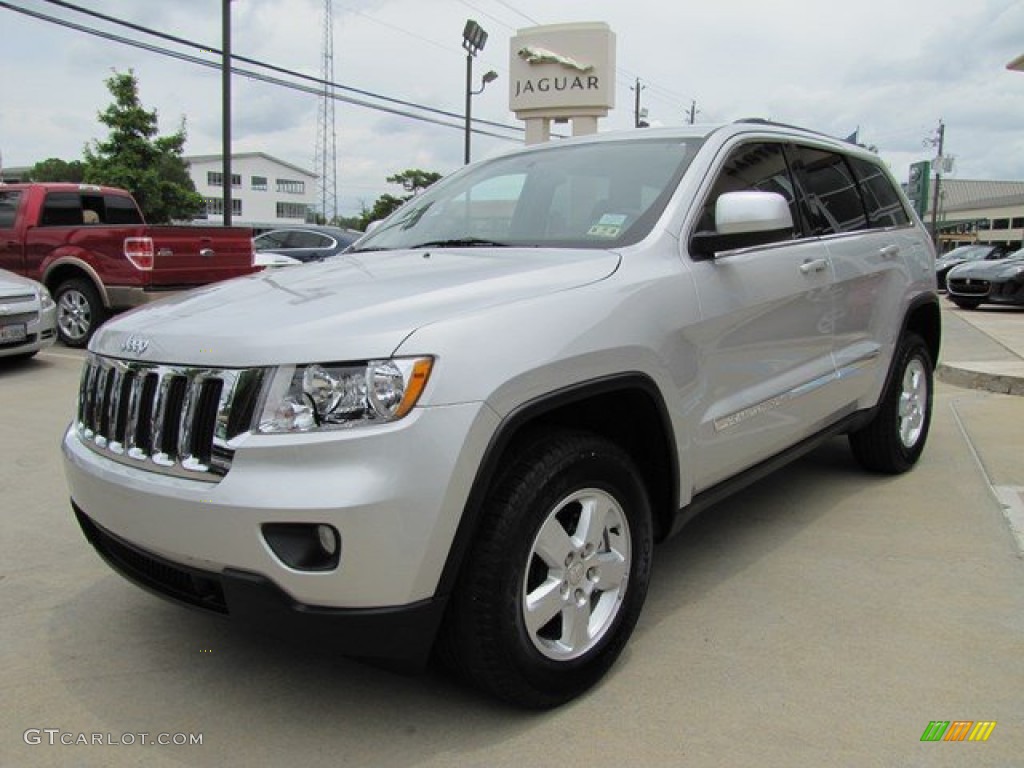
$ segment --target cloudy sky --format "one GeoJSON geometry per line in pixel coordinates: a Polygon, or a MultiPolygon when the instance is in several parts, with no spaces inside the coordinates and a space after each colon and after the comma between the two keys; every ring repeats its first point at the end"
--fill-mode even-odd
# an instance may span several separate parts
{"type": "MultiPolygon", "coordinates": [[[[858,128],[861,142],[875,146],[901,181],[910,163],[935,155],[923,142],[935,135],[940,119],[946,124],[946,154],[956,156],[956,178],[1024,180],[1024,73],[1006,71],[1005,64],[1024,52],[1024,2],[1017,0],[724,0],[678,3],[642,0],[334,0],[334,80],[342,85],[462,115],[466,58],[461,48],[462,25],[471,17],[490,33],[476,64],[477,75],[494,68],[500,79],[474,100],[474,116],[511,125],[517,123],[507,108],[509,40],[520,27],[578,21],[604,21],[617,33],[617,107],[601,124],[602,131],[631,127],[636,79],[651,124],[682,124],[695,101],[698,122],[721,122],[756,115],[845,137],[858,128]]],[[[189,154],[220,153],[220,71],[98,37],[17,12],[23,9],[216,63],[217,56],[104,22],[48,0],[1,0],[0,35],[5,42],[0,85],[0,150],[5,166],[28,165],[49,157],[77,160],[86,141],[106,135],[95,114],[111,101],[103,82],[113,70],[136,72],[144,105],[158,111],[162,133],[172,131],[186,118],[189,154]]],[[[462,131],[339,101],[336,106],[339,206],[343,213],[355,212],[384,192],[400,193],[385,177],[410,167],[447,173],[462,164],[462,131]]],[[[234,151],[262,151],[312,170],[318,111],[317,96],[238,75],[234,81],[234,151]]],[[[324,0],[232,0],[232,35],[235,54],[313,76],[320,73],[324,0]]],[[[75,5],[205,45],[221,46],[221,0],[73,0],[75,5]]],[[[516,142],[476,135],[472,152],[476,159],[514,147],[516,142]]]]}

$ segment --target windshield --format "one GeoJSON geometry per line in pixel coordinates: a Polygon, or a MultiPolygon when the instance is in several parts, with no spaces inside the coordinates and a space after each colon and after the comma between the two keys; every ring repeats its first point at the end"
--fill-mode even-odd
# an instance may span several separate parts
{"type": "Polygon", "coordinates": [[[522,152],[473,165],[441,181],[405,205],[360,242],[355,251],[431,247],[515,246],[560,247],[615,247],[637,243],[652,229],[699,145],[699,140],[646,139],[563,145],[522,152]]]}

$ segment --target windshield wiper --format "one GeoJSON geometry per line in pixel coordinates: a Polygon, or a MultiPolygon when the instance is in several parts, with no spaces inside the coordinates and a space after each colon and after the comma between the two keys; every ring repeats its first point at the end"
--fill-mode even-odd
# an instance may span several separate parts
{"type": "Polygon", "coordinates": [[[410,246],[409,249],[415,249],[437,247],[508,247],[507,243],[472,237],[459,238],[429,241],[410,246]]]}

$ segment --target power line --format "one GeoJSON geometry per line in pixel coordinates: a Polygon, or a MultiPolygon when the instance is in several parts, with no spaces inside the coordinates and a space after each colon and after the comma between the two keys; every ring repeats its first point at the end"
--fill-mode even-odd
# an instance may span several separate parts
{"type": "MultiPolygon", "coordinates": [[[[389,103],[412,108],[440,116],[464,120],[464,115],[329,81],[248,57],[233,54],[232,59],[315,84],[319,87],[314,89],[232,66],[233,72],[255,79],[310,93],[320,94],[326,86],[389,103]]],[[[203,66],[218,68],[219,64],[212,63],[207,60],[138,41],[16,6],[4,0],[0,0],[0,7],[44,21],[87,34],[203,66]]],[[[216,55],[222,55],[222,51],[215,47],[165,33],[60,0],[42,0],[45,2],[139,32],[216,55]]],[[[453,124],[410,113],[339,94],[333,94],[332,99],[444,126],[464,130],[464,124],[453,124]]],[[[474,123],[524,133],[525,127],[481,119],[474,119],[474,123]]],[[[507,140],[519,140],[473,127],[473,132],[507,140]]]]}
{"type": "Polygon", "coordinates": [[[509,3],[504,0],[495,0],[499,3],[515,13],[529,21],[535,25],[539,25],[539,22],[521,11],[514,7],[509,3]]]}

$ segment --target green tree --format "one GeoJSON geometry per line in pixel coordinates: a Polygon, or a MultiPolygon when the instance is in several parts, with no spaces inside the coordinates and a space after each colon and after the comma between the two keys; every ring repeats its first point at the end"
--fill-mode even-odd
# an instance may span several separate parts
{"type": "Polygon", "coordinates": [[[184,119],[176,132],[167,136],[158,137],[157,112],[144,109],[139,100],[138,83],[133,71],[116,73],[105,81],[115,101],[98,114],[98,120],[110,130],[106,141],[93,140],[85,149],[85,181],[128,189],[136,199],[147,221],[158,223],[191,218],[203,208],[203,199],[196,191],[182,156],[186,135],[184,119]]]}
{"type": "Polygon", "coordinates": [[[29,178],[36,182],[66,182],[79,183],[84,180],[85,165],[80,161],[74,160],[69,162],[58,158],[49,158],[33,165],[29,172],[29,178]]]}
{"type": "Polygon", "coordinates": [[[443,177],[440,173],[415,169],[408,169],[400,173],[387,177],[389,183],[401,184],[409,194],[399,197],[387,193],[378,198],[368,210],[364,205],[359,220],[359,229],[365,230],[371,222],[385,218],[405,202],[443,177]]]}

